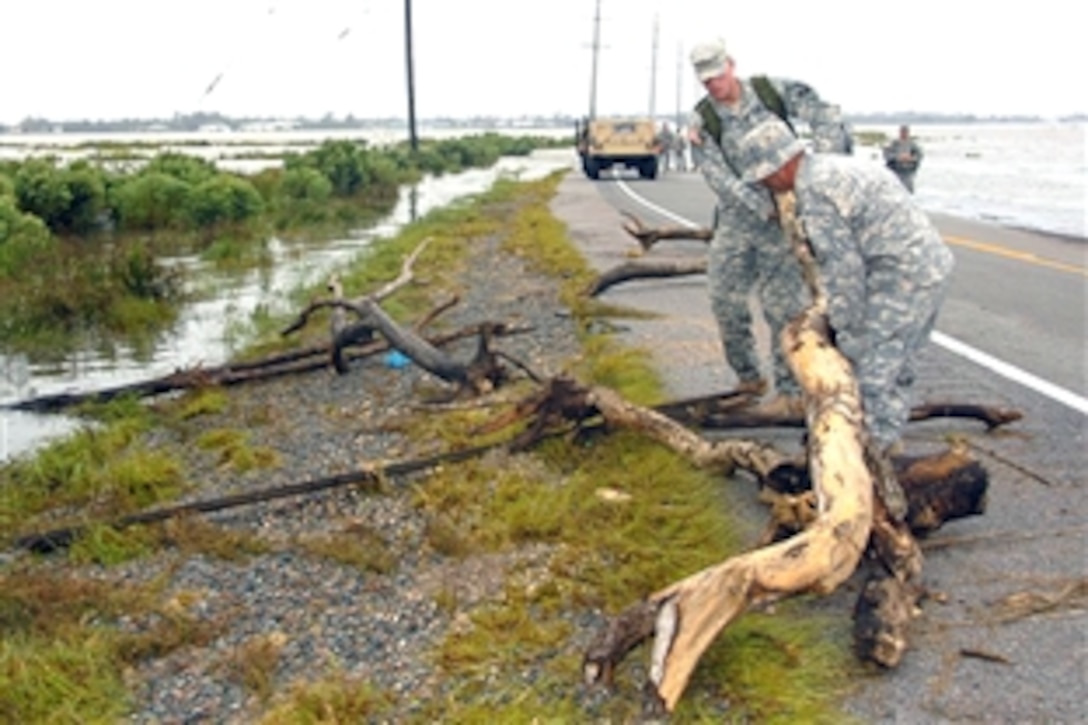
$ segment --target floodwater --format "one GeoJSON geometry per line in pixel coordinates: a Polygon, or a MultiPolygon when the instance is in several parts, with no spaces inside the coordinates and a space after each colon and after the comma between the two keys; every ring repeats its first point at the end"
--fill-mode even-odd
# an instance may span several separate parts
{"type": "MultiPolygon", "coordinates": [[[[928,210],[1080,238],[1088,238],[1088,123],[1041,123],[918,124],[910,130],[924,151],[924,159],[915,180],[915,195],[922,207],[928,210]]],[[[860,125],[859,130],[881,130],[890,137],[897,135],[897,126],[868,127],[860,125]]]]}
{"type": "MultiPolygon", "coordinates": [[[[199,273],[187,276],[200,281],[201,289],[215,290],[207,299],[185,306],[175,327],[159,341],[151,353],[137,356],[126,350],[107,358],[92,350],[80,351],[59,365],[40,366],[28,362],[25,357],[0,355],[0,405],[50,394],[88,392],[161,376],[180,368],[218,365],[228,361],[245,339],[238,339],[237,326],[243,326],[255,310],[266,309],[272,314],[292,312],[287,296],[291,290],[317,283],[328,276],[331,271],[349,262],[374,239],[394,235],[402,226],[435,209],[489,188],[502,175],[528,180],[542,177],[557,169],[572,166],[576,160],[572,150],[541,150],[528,157],[505,157],[491,168],[426,178],[412,188],[404,188],[393,211],[374,226],[321,245],[307,243],[298,254],[293,246],[278,239],[270,240],[269,250],[275,261],[265,269],[242,275],[220,273],[194,259],[172,260],[199,273]]],[[[0,409],[0,462],[33,450],[42,443],[73,431],[81,422],[62,415],[31,413],[0,409]]]]}

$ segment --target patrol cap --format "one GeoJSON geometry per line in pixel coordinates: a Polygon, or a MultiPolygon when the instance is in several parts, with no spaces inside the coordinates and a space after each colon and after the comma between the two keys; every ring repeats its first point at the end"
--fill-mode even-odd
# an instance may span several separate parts
{"type": "Polygon", "coordinates": [[[794,157],[805,150],[805,146],[779,118],[770,118],[761,122],[744,134],[738,145],[738,157],[742,181],[749,183],[760,182],[775,173],[794,157]]]}
{"type": "Polygon", "coordinates": [[[724,40],[719,38],[695,45],[690,52],[690,58],[698,78],[702,83],[719,75],[725,71],[728,61],[728,56],[724,40]]]}

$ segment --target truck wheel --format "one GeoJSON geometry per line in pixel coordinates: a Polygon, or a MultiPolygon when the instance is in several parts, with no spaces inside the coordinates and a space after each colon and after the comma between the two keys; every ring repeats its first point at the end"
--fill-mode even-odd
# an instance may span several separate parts
{"type": "Polygon", "coordinates": [[[640,176],[645,179],[656,179],[658,172],[658,164],[656,159],[651,159],[640,163],[639,170],[640,176]]]}
{"type": "Polygon", "coordinates": [[[587,177],[593,180],[598,180],[600,175],[600,168],[596,160],[588,157],[583,164],[584,171],[587,177]]]}

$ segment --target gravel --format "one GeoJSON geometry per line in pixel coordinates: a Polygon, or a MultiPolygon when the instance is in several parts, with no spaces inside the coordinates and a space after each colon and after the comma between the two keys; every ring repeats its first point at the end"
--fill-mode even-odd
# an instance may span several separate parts
{"type": "MultiPolygon", "coordinates": [[[[375,494],[350,486],[231,509],[206,516],[210,522],[278,544],[272,552],[228,560],[169,550],[116,567],[93,569],[92,575],[122,584],[167,579],[166,594],[187,615],[217,628],[206,644],[182,647],[164,656],[143,661],[126,675],[136,699],[131,723],[249,722],[264,708],[255,687],[246,685],[237,665],[241,653],[263,644],[279,652],[272,687],[281,692],[295,682],[337,673],[366,680],[381,691],[413,694],[402,702],[424,698],[441,686],[430,653],[459,619],[435,602],[439,592],[454,592],[459,609],[501,594],[508,568],[543,563],[547,551],[534,545],[509,553],[451,559],[432,553],[424,543],[425,520],[411,502],[410,481],[396,481],[375,494]],[[370,571],[304,552],[291,544],[296,538],[360,530],[370,532],[394,554],[389,570],[370,571]]],[[[200,483],[184,500],[205,499],[357,470],[367,462],[409,459],[423,453],[386,423],[417,409],[421,388],[441,387],[441,381],[414,367],[391,369],[378,356],[354,362],[346,376],[326,370],[228,388],[229,410],[196,419],[200,429],[243,429],[249,434],[248,445],[275,450],[280,464],[239,474],[211,453],[189,444],[186,454],[191,479],[200,483]]],[[[577,350],[573,322],[558,300],[555,283],[532,274],[518,258],[499,252],[497,240],[482,240],[462,277],[462,301],[441,318],[450,328],[490,320],[533,326],[534,332],[498,339],[494,346],[544,375],[553,375],[577,350]]],[[[475,351],[475,339],[445,348],[458,359],[468,360],[475,351]]],[[[152,434],[152,443],[177,442],[178,432],[160,428],[152,434]]],[[[137,631],[152,622],[129,621],[125,625],[137,631]]],[[[583,618],[585,632],[598,622],[583,618]]]]}

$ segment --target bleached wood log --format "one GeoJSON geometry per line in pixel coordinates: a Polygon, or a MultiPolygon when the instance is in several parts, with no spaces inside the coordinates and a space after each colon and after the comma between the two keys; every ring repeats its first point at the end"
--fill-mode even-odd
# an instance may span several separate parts
{"type": "MultiPolygon", "coordinates": [[[[873,484],[864,453],[866,444],[859,391],[849,363],[830,342],[826,313],[827,302],[811,256],[793,216],[792,196],[780,200],[780,216],[792,239],[814,302],[783,331],[781,343],[804,395],[809,441],[809,472],[817,502],[816,518],[804,531],[788,539],[734,557],[696,573],[647,597],[654,610],[654,641],[650,669],[650,683],[662,708],[673,711],[700,657],[724,627],[753,606],[801,592],[830,593],[855,571],[869,540],[873,514],[873,484]]],[[[593,647],[586,653],[585,679],[595,681],[615,665],[606,648],[593,647]]],[[[597,393],[595,402],[607,419],[614,407],[606,394],[597,393]]]]}

